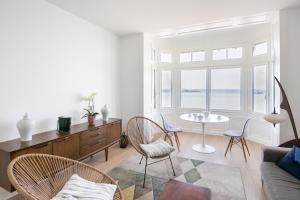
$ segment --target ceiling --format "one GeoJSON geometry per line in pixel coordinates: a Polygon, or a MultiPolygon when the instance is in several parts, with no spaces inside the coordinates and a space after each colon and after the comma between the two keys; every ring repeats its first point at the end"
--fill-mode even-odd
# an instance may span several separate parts
{"type": "Polygon", "coordinates": [[[289,7],[300,5],[300,0],[46,0],[49,2],[58,6],[95,24],[103,27],[119,35],[131,34],[141,32],[158,32],[165,29],[181,27],[218,20],[240,16],[244,16],[271,11],[277,10],[289,7]]]}

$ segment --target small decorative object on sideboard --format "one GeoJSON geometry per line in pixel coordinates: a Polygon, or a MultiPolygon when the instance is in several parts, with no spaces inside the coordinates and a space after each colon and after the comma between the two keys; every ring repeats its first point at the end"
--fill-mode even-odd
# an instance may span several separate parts
{"type": "Polygon", "coordinates": [[[128,137],[125,132],[123,132],[121,133],[120,144],[120,148],[126,148],[128,144],[128,137]]]}
{"type": "Polygon", "coordinates": [[[107,105],[103,105],[105,106],[101,109],[102,119],[103,121],[107,121],[108,119],[108,110],[107,105]]]}
{"type": "Polygon", "coordinates": [[[29,118],[27,113],[26,112],[22,119],[17,122],[17,126],[19,133],[21,137],[21,141],[28,141],[32,140],[32,131],[34,127],[34,121],[29,118]]]}
{"type": "Polygon", "coordinates": [[[94,103],[94,99],[97,94],[98,93],[91,93],[89,96],[81,98],[85,101],[88,101],[88,108],[83,110],[87,111],[86,112],[82,118],[86,118],[86,117],[88,118],[88,122],[90,126],[94,126],[95,125],[95,121],[96,117],[99,113],[95,112],[94,103]]]}
{"type": "Polygon", "coordinates": [[[60,133],[64,132],[62,133],[68,132],[70,131],[71,121],[71,117],[59,117],[58,119],[57,126],[57,131],[60,133]]]}

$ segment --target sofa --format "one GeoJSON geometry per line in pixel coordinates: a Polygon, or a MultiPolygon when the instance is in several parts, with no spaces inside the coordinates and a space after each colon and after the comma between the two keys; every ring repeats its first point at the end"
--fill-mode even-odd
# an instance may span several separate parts
{"type": "Polygon", "coordinates": [[[286,154],[290,150],[289,148],[273,147],[263,147],[263,160],[260,167],[261,171],[261,175],[263,187],[267,200],[300,200],[300,180],[296,178],[276,165],[276,162],[286,154]]]}

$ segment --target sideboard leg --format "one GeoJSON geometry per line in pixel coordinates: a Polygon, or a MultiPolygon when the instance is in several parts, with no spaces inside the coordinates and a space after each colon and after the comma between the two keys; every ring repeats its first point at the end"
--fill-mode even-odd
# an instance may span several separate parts
{"type": "Polygon", "coordinates": [[[105,160],[108,161],[108,148],[105,148],[105,160]]]}

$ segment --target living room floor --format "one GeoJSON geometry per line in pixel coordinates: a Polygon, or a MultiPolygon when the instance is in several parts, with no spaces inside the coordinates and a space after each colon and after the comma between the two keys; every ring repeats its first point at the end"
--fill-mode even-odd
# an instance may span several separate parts
{"type": "MultiPolygon", "coordinates": [[[[216,152],[211,154],[202,154],[196,152],[191,148],[193,144],[197,143],[201,143],[201,134],[189,133],[184,132],[179,135],[181,144],[180,152],[176,151],[173,155],[175,155],[187,158],[202,160],[208,162],[220,164],[227,165],[240,168],[243,182],[247,199],[248,200],[266,200],[263,192],[261,183],[259,165],[261,161],[261,151],[262,145],[256,143],[251,141],[247,141],[250,151],[250,156],[246,164],[244,159],[242,150],[236,145],[233,146],[231,153],[230,150],[225,158],[224,154],[229,141],[229,138],[221,136],[211,135],[206,135],[206,143],[211,145],[216,148],[216,152]]],[[[93,158],[85,160],[85,162],[94,166],[99,169],[104,171],[108,171],[125,159],[129,156],[136,153],[134,149],[130,146],[125,149],[121,149],[116,145],[111,147],[109,153],[109,158],[108,162],[105,162],[104,152],[96,154],[93,158]]]]}

